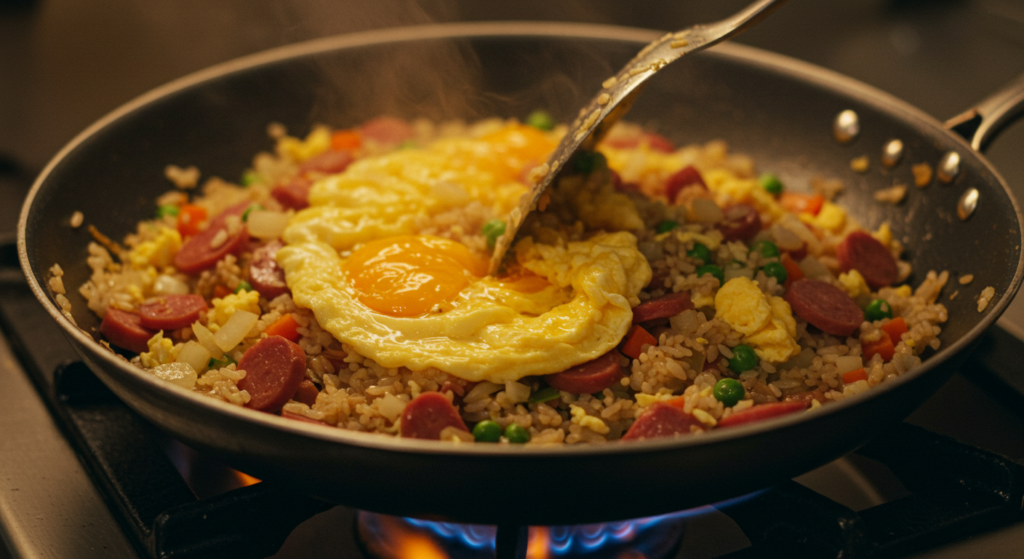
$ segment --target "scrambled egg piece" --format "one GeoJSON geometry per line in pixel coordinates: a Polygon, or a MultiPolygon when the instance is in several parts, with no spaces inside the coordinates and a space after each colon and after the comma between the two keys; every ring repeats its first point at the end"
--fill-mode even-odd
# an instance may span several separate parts
{"type": "Polygon", "coordinates": [[[579,425],[584,428],[588,428],[596,433],[604,435],[610,432],[610,429],[604,421],[597,417],[588,415],[584,409],[575,405],[570,405],[571,422],[579,425]]]}
{"type": "Polygon", "coordinates": [[[799,218],[803,221],[818,228],[837,234],[841,233],[847,221],[847,215],[845,210],[839,206],[830,202],[825,201],[817,215],[803,214],[799,214],[799,218]]]}
{"type": "Polygon", "coordinates": [[[856,269],[852,269],[847,272],[841,273],[838,279],[843,289],[849,294],[851,298],[855,298],[861,295],[866,295],[870,293],[870,289],[862,275],[856,269]]]}
{"type": "Polygon", "coordinates": [[[279,155],[286,156],[300,163],[305,161],[328,150],[330,147],[331,138],[329,129],[325,127],[315,127],[307,136],[304,140],[289,136],[285,136],[279,139],[276,146],[276,149],[279,155]]]}
{"type": "Polygon", "coordinates": [[[730,280],[720,288],[715,297],[716,316],[726,322],[735,330],[744,335],[743,341],[751,346],[760,359],[775,363],[784,362],[800,352],[800,348],[796,341],[796,326],[789,304],[780,297],[766,296],[752,280],[741,276],[730,280]]]}
{"type": "Polygon", "coordinates": [[[236,294],[230,294],[223,298],[214,298],[211,302],[212,308],[207,314],[209,322],[208,327],[211,332],[217,332],[231,317],[237,311],[242,310],[250,312],[258,316],[262,314],[259,305],[259,292],[244,290],[236,294]]]}
{"type": "Polygon", "coordinates": [[[174,256],[175,256],[182,246],[182,239],[180,234],[176,229],[161,227],[159,234],[152,240],[141,243],[129,253],[128,260],[135,269],[144,269],[151,265],[161,270],[172,264],[174,256]]]}
{"type": "Polygon", "coordinates": [[[163,332],[159,331],[151,338],[147,342],[150,351],[139,354],[142,366],[149,369],[162,365],[175,362],[178,353],[175,349],[173,341],[163,337],[163,332]]]}

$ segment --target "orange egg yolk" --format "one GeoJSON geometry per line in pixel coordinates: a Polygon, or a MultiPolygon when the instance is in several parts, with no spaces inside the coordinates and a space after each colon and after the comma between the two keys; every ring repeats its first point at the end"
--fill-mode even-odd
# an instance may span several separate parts
{"type": "Polygon", "coordinates": [[[454,300],[460,291],[477,279],[487,275],[488,261],[473,254],[464,246],[451,240],[427,236],[401,236],[372,241],[355,251],[343,266],[359,300],[368,307],[380,313],[398,317],[413,317],[427,314],[436,307],[454,300]]]}

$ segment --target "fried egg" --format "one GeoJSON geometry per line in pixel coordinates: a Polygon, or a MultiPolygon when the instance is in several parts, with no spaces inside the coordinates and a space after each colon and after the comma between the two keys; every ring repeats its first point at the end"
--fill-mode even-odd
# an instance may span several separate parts
{"type": "Polygon", "coordinates": [[[454,240],[422,233],[420,225],[434,216],[478,203],[500,217],[508,214],[528,188],[522,183],[523,169],[545,159],[554,143],[537,130],[512,125],[482,138],[444,139],[422,149],[408,149],[354,163],[343,173],[319,181],[310,192],[310,208],[297,213],[283,234],[287,245],[277,253],[296,304],[312,310],[319,324],[337,339],[385,367],[436,368],[466,380],[502,383],[536,375],[550,374],[596,358],[614,348],[629,329],[640,290],[651,280],[651,268],[637,247],[637,238],[628,231],[602,232],[581,240],[555,235],[541,243],[527,236],[515,246],[508,276],[487,276],[489,254],[474,251],[454,240]]]}

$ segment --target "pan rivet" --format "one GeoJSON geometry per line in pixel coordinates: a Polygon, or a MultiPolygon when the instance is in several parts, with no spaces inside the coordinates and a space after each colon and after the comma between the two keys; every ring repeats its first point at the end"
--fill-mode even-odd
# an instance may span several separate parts
{"type": "Polygon", "coordinates": [[[859,134],[860,130],[859,118],[856,112],[852,110],[844,110],[837,115],[834,122],[833,129],[834,136],[837,141],[841,143],[847,143],[853,140],[859,134]]]}
{"type": "Polygon", "coordinates": [[[937,170],[937,178],[944,183],[950,183],[958,174],[960,170],[960,157],[957,152],[951,151],[943,155],[939,162],[937,170]]]}
{"type": "Polygon", "coordinates": [[[902,157],[904,148],[903,142],[898,139],[893,139],[888,142],[884,146],[881,158],[881,162],[887,167],[894,167],[899,162],[902,157]]]}
{"type": "Polygon", "coordinates": [[[962,221],[966,221],[974,212],[976,210],[980,193],[977,189],[972,187],[966,190],[960,198],[957,205],[957,215],[962,221]]]}

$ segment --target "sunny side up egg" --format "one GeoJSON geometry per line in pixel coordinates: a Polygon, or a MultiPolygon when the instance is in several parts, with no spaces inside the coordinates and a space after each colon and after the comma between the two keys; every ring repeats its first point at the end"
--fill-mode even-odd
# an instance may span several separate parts
{"type": "Polygon", "coordinates": [[[343,173],[320,180],[310,193],[310,207],[296,214],[282,236],[287,244],[277,255],[296,303],[313,311],[320,325],[342,342],[385,367],[436,368],[469,381],[502,382],[558,372],[599,357],[616,346],[628,330],[639,292],[650,280],[651,268],[637,248],[636,236],[627,231],[601,232],[579,241],[522,239],[514,249],[516,261],[511,277],[487,277],[488,255],[446,238],[421,234],[422,225],[435,217],[478,204],[495,216],[506,216],[527,191],[523,170],[545,159],[555,143],[533,128],[511,125],[481,137],[441,139],[426,147],[402,150],[356,162],[343,173]]]}

